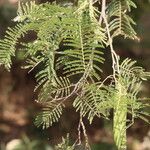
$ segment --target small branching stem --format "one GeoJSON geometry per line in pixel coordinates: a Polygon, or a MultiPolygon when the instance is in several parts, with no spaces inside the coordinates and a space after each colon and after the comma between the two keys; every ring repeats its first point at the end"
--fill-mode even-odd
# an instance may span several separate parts
{"type": "Polygon", "coordinates": [[[124,99],[124,95],[122,95],[122,86],[119,82],[119,79],[115,78],[120,74],[119,61],[119,57],[116,53],[113,47],[113,38],[112,40],[109,28],[109,24],[107,20],[106,9],[106,0],[102,0],[102,6],[101,15],[99,20],[100,26],[101,24],[103,19],[105,26],[106,24],[106,29],[108,37],[109,44],[111,53],[112,61],[113,76],[115,81],[115,85],[118,92],[117,91],[116,96],[114,100],[117,101],[117,106],[114,106],[114,117],[113,122],[114,140],[116,145],[118,149],[119,150],[126,150],[126,126],[127,112],[127,108],[126,101],[124,99]]]}

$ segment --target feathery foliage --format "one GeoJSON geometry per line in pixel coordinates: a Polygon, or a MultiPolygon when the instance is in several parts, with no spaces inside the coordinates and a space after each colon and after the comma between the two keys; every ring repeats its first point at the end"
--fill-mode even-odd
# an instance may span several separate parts
{"type": "Polygon", "coordinates": [[[130,12],[132,7],[135,8],[136,8],[136,6],[133,1],[129,0],[112,0],[108,6],[107,10],[107,14],[109,19],[109,29],[111,33],[111,36],[112,38],[119,35],[123,35],[126,38],[137,39],[136,33],[133,28],[132,25],[135,25],[135,23],[131,17],[126,13],[129,12],[130,12]]]}
{"type": "MultiPolygon", "coordinates": [[[[138,97],[140,93],[141,89],[142,80],[145,80],[147,75],[149,76],[144,70],[142,67],[135,66],[136,62],[137,61],[131,61],[133,60],[127,58],[121,63],[120,68],[120,72],[118,75],[118,80],[116,86],[117,93],[114,96],[114,103],[115,101],[114,108],[114,119],[113,117],[114,123],[113,121],[114,129],[114,139],[119,150],[120,149],[126,149],[126,129],[132,125],[134,121],[134,117],[135,119],[138,115],[138,114],[143,107],[142,101],[138,101],[138,97]],[[131,121],[127,120],[127,113],[129,113],[133,116],[132,117],[131,121]]],[[[143,116],[141,117],[145,120],[147,119],[143,116]]]]}
{"type": "MultiPolygon", "coordinates": [[[[0,40],[0,65],[4,65],[9,70],[12,64],[11,59],[15,56],[16,50],[23,50],[25,53],[26,66],[25,64],[24,68],[30,68],[30,72],[34,70],[37,72],[35,76],[37,83],[35,90],[39,89],[39,94],[37,102],[41,105],[43,109],[37,116],[34,123],[39,127],[47,128],[60,119],[67,100],[72,101],[74,109],[80,112],[80,121],[78,131],[80,136],[80,128],[82,128],[86,143],[85,145],[88,150],[89,148],[86,132],[82,118],[86,116],[91,124],[95,116],[109,119],[110,112],[112,109],[114,113],[113,120],[114,141],[119,150],[126,150],[126,130],[134,122],[134,118],[139,117],[147,121],[146,116],[150,115],[143,111],[143,108],[148,106],[148,104],[143,102],[139,96],[141,91],[142,83],[149,77],[149,73],[144,71],[144,69],[135,65],[136,62],[127,58],[121,63],[118,56],[113,48],[113,38],[122,34],[125,38],[138,39],[133,27],[135,23],[129,15],[130,10],[137,7],[132,0],[113,0],[109,2],[102,0],[99,4],[97,0],[79,0],[77,6],[71,5],[60,5],[53,3],[35,4],[35,2],[31,2],[23,4],[19,3],[17,17],[13,20],[16,21],[16,26],[12,28],[8,28],[6,35],[3,40],[0,40]],[[102,70],[102,66],[105,60],[103,53],[105,48],[109,46],[110,48],[112,59],[112,64],[113,74],[107,77],[103,81],[101,78],[102,70]],[[31,31],[36,34],[36,39],[28,42],[20,40],[31,31]],[[127,118],[127,113],[131,114],[132,118],[129,122],[127,118]]],[[[65,149],[65,140],[63,145],[56,148],[57,149],[65,149]]],[[[79,136],[79,144],[81,138],[79,136]]],[[[73,149],[73,147],[69,147],[69,149],[73,149]]]]}

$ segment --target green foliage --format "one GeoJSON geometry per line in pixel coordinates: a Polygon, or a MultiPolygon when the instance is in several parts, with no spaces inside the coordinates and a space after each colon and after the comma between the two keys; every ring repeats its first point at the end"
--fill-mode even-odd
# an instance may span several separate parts
{"type": "Polygon", "coordinates": [[[141,79],[144,73],[142,68],[140,67],[134,66],[136,62],[131,60],[127,58],[121,63],[120,68],[120,72],[118,75],[118,81],[116,85],[116,89],[117,91],[115,95],[114,96],[114,103],[115,101],[114,108],[114,123],[113,121],[114,127],[114,139],[116,142],[117,147],[118,145],[118,149],[126,149],[126,131],[127,125],[126,127],[127,119],[127,113],[128,111],[131,112],[132,117],[131,124],[129,121],[129,126],[133,123],[134,119],[136,116],[136,111],[140,110],[141,105],[141,102],[137,102],[137,96],[139,93],[141,85],[142,80],[141,79]],[[136,75],[138,74],[139,76],[136,75]]]}
{"type": "Polygon", "coordinates": [[[94,84],[94,83],[90,85],[84,85],[83,91],[83,95],[80,95],[82,96],[76,98],[74,102],[74,106],[78,112],[78,110],[80,110],[83,117],[86,115],[91,124],[95,116],[100,117],[103,115],[103,117],[107,118],[109,117],[109,113],[110,111],[113,107],[113,100],[109,98],[112,96],[112,92],[115,90],[111,87],[105,87],[107,86],[100,87],[100,85],[94,84]]]}
{"type": "MultiPolygon", "coordinates": [[[[114,140],[119,150],[126,150],[126,130],[133,122],[137,116],[146,120],[144,116],[149,114],[143,112],[143,108],[149,106],[139,99],[143,80],[145,81],[149,76],[149,73],[144,71],[142,67],[135,66],[136,62],[127,58],[121,63],[118,56],[113,49],[112,41],[115,36],[122,35],[126,38],[137,39],[136,34],[132,26],[134,22],[128,14],[131,10],[131,8],[137,6],[130,0],[113,0],[107,3],[101,2],[100,5],[103,9],[99,11],[95,4],[97,1],[87,0],[79,1],[79,6],[71,6],[51,4],[47,3],[38,5],[33,2],[23,4],[19,4],[18,15],[14,20],[18,24],[12,28],[8,28],[7,33],[4,39],[0,41],[0,64],[4,65],[7,69],[11,69],[11,58],[15,56],[15,49],[22,49],[25,53],[26,64],[24,68],[30,68],[30,72],[33,70],[38,70],[36,75],[37,85],[35,90],[40,90],[37,102],[43,106],[42,110],[35,119],[35,124],[44,128],[47,128],[60,119],[67,100],[73,101],[73,106],[75,110],[80,112],[80,128],[81,126],[86,140],[85,144],[87,149],[87,137],[86,132],[82,118],[87,117],[91,124],[94,117],[103,117],[107,119],[109,118],[110,112],[113,108],[114,115],[113,120],[114,140]],[[103,55],[104,49],[109,45],[111,52],[113,74],[109,76],[105,79],[101,81],[102,67],[105,60],[103,55]],[[19,41],[30,31],[34,31],[37,38],[29,42],[19,41]],[[130,113],[132,117],[131,121],[127,121],[127,113],[130,113]]],[[[67,149],[65,139],[62,145],[58,145],[57,149],[67,149]]],[[[70,146],[68,150],[73,149],[70,146]]]]}
{"type": "Polygon", "coordinates": [[[109,4],[107,9],[107,13],[109,20],[109,29],[111,33],[112,31],[112,38],[119,35],[123,35],[126,38],[137,39],[136,33],[133,28],[132,25],[132,24],[135,25],[135,23],[131,17],[126,13],[129,12],[130,12],[132,7],[136,8],[136,5],[132,2],[134,1],[128,0],[112,0],[110,4],[109,4]]]}
{"type": "Polygon", "coordinates": [[[11,57],[15,55],[15,47],[18,40],[18,39],[26,33],[28,29],[27,30],[28,26],[26,29],[26,24],[25,26],[21,24],[17,24],[14,28],[8,28],[7,33],[5,37],[5,39],[0,41],[0,64],[4,64],[7,69],[9,69],[11,64],[11,57]]]}
{"type": "Polygon", "coordinates": [[[55,150],[75,150],[75,146],[74,145],[70,145],[69,140],[69,136],[68,134],[66,138],[62,138],[62,142],[56,146],[55,145],[55,150]]]}

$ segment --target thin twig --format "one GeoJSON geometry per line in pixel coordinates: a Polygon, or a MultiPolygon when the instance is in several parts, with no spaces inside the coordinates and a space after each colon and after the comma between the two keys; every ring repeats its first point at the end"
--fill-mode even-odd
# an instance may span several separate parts
{"type": "Polygon", "coordinates": [[[107,20],[106,11],[106,0],[102,0],[102,10],[100,18],[102,17],[106,26],[107,33],[109,42],[110,50],[111,50],[112,62],[113,74],[115,82],[116,80],[116,72],[119,73],[120,72],[119,65],[119,57],[114,50],[113,45],[113,40],[112,40],[109,28],[109,25],[107,20]]]}
{"type": "MultiPolygon", "coordinates": [[[[86,131],[86,130],[82,117],[80,118],[81,120],[80,121],[83,131],[83,132],[85,139],[85,145],[87,149],[88,150],[90,150],[91,149],[88,141],[89,141],[88,138],[86,131]]],[[[81,116],[82,116],[82,115],[81,114],[81,116]]]]}
{"type": "Polygon", "coordinates": [[[82,118],[81,120],[82,117],[80,112],[80,117],[78,127],[78,145],[81,145],[81,122],[82,118]]]}

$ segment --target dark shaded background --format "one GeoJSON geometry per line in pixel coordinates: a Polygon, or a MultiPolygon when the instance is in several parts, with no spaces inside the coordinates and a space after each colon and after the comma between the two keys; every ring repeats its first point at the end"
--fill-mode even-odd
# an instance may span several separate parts
{"type": "MultiPolygon", "coordinates": [[[[23,62],[21,52],[17,52],[17,57],[15,60],[13,57],[13,65],[11,71],[7,72],[3,67],[0,67],[0,137],[1,149],[9,142],[14,139],[21,139],[26,137],[31,140],[38,139],[41,141],[49,143],[53,145],[60,142],[62,136],[66,136],[66,133],[71,132],[70,137],[72,140],[76,140],[77,136],[78,115],[70,106],[66,109],[64,114],[61,118],[59,123],[54,124],[53,126],[46,130],[39,129],[34,126],[33,121],[36,114],[40,109],[34,100],[36,99],[38,93],[34,93],[34,88],[36,84],[34,77],[34,73],[28,74],[28,70],[22,70],[21,66],[23,62]]],[[[140,42],[136,41],[126,40],[120,38],[115,40],[115,48],[117,53],[123,58],[129,57],[137,60],[139,64],[143,66],[147,71],[150,71],[150,8],[150,4],[148,0],[135,0],[138,6],[138,9],[132,11],[133,18],[137,23],[136,30],[140,39],[140,42]]],[[[92,125],[89,125],[86,119],[85,120],[90,142],[94,146],[93,150],[111,150],[113,145],[112,130],[112,122],[101,119],[95,118],[95,119],[92,125]]],[[[137,119],[132,127],[128,131],[128,141],[129,149],[134,150],[150,150],[150,135],[148,136],[148,131],[150,133],[150,129],[149,125],[140,120],[137,119]],[[149,149],[142,148],[147,144],[149,147],[149,149]]],[[[5,31],[8,26],[14,26],[12,19],[16,16],[17,0],[0,0],[0,37],[3,38],[5,31]]],[[[143,90],[144,96],[150,96],[150,82],[143,85],[143,90]]],[[[110,71],[111,67],[107,64],[105,64],[105,70],[104,74],[107,75],[110,71]]],[[[29,34],[31,35],[26,38],[30,39],[35,35],[29,34]]],[[[106,52],[106,59],[110,60],[109,56],[106,52]]],[[[45,2],[48,0],[39,0],[39,2],[45,2]]],[[[57,2],[64,2],[63,0],[57,2]]]]}

